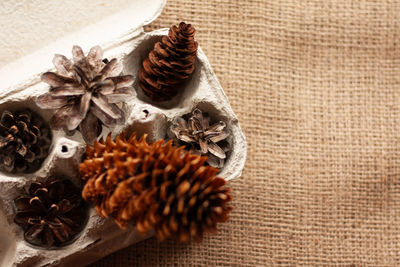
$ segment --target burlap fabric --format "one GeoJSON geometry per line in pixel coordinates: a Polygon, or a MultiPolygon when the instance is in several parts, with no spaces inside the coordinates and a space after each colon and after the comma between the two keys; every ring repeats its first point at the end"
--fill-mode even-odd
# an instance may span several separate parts
{"type": "Polygon", "coordinates": [[[317,266],[327,265],[348,266],[400,266],[400,3],[395,1],[269,1],[265,0],[237,1],[208,1],[169,0],[163,14],[147,30],[167,27],[182,20],[193,23],[198,31],[197,38],[209,59],[240,121],[248,141],[248,160],[242,177],[230,183],[235,192],[234,209],[229,223],[220,226],[219,235],[206,238],[202,244],[181,245],[173,242],[159,243],[154,239],[147,240],[112,255],[98,262],[92,266],[317,266]]]}

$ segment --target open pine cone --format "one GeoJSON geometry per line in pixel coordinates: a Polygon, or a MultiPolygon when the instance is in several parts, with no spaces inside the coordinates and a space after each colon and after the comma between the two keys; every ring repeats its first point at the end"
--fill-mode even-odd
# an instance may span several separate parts
{"type": "Polygon", "coordinates": [[[30,185],[28,196],[22,196],[14,200],[17,210],[14,222],[24,229],[24,237],[26,241],[34,245],[46,247],[61,246],[72,240],[82,229],[87,217],[85,204],[80,195],[80,190],[76,187],[68,180],[57,180],[52,176],[46,183],[35,182],[30,185]]]}
{"type": "Polygon", "coordinates": [[[27,173],[35,171],[40,168],[41,165],[47,156],[51,143],[52,138],[50,129],[47,126],[42,118],[37,114],[28,109],[24,109],[15,112],[11,112],[7,110],[3,111],[0,121],[0,169],[11,173],[22,172],[27,173]]]}
{"type": "Polygon", "coordinates": [[[200,240],[205,232],[216,232],[216,223],[227,221],[230,209],[227,203],[231,200],[230,189],[224,187],[225,180],[216,176],[218,169],[204,165],[207,158],[183,152],[183,147],[179,148],[172,145],[172,141],[166,143],[162,140],[149,144],[145,141],[146,135],[137,141],[135,133],[127,140],[123,132],[114,142],[109,135],[105,141],[95,142],[93,147],[87,146],[86,159],[79,166],[81,178],[86,181],[82,194],[84,199],[88,201],[93,201],[99,214],[104,217],[112,216],[121,228],[126,228],[129,222],[135,223],[138,231],[144,233],[154,228],[159,241],[172,238],[185,242],[191,239],[200,240]]]}
{"type": "Polygon", "coordinates": [[[210,125],[210,118],[207,114],[196,108],[192,113],[187,120],[183,117],[179,117],[174,120],[169,130],[173,133],[175,141],[178,145],[185,145],[192,153],[202,155],[208,156],[207,163],[212,166],[218,168],[222,168],[225,162],[226,154],[229,150],[229,144],[224,140],[230,135],[226,128],[226,123],[222,121],[214,124],[210,125]]]}
{"type": "Polygon", "coordinates": [[[58,72],[47,72],[42,75],[42,80],[51,86],[50,91],[37,99],[38,106],[44,109],[55,109],[56,111],[51,120],[52,126],[58,129],[62,128],[67,132],[75,131],[78,127],[86,142],[92,143],[100,133],[102,124],[111,127],[124,121],[124,112],[116,105],[132,96],[134,90],[130,87],[133,82],[133,77],[130,75],[119,76],[122,71],[122,64],[114,58],[105,64],[103,60],[103,50],[98,46],[92,48],[86,57],[79,46],[74,46],[72,51],[73,57],[73,61],[68,60],[65,56],[59,55],[55,55],[53,62],[58,72]]]}
{"type": "Polygon", "coordinates": [[[187,80],[194,70],[198,44],[194,39],[195,29],[189,24],[181,22],[178,27],[174,26],[170,28],[168,35],[163,37],[161,41],[156,43],[153,50],[149,54],[147,58],[142,62],[143,67],[139,70],[139,84],[145,94],[155,101],[164,101],[169,100],[178,93],[179,87],[185,80],[187,80]]]}

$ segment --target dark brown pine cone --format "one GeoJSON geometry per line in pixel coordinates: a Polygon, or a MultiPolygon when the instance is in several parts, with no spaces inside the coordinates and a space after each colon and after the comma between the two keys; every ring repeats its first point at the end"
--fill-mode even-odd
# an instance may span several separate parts
{"type": "Polygon", "coordinates": [[[0,168],[1,170],[13,173],[20,172],[29,173],[35,171],[40,168],[41,165],[47,156],[51,143],[52,136],[50,130],[42,118],[37,114],[28,109],[20,110],[21,111],[12,112],[5,110],[2,114],[0,121],[0,168]]]}
{"type": "Polygon", "coordinates": [[[161,41],[156,43],[153,50],[149,54],[147,58],[142,62],[143,67],[139,70],[139,84],[147,96],[156,101],[164,101],[169,100],[178,93],[179,87],[185,80],[187,80],[194,70],[198,44],[194,39],[195,29],[189,24],[181,22],[178,27],[174,26],[170,28],[168,35],[163,37],[161,41]]]}
{"type": "Polygon", "coordinates": [[[15,223],[24,229],[24,239],[31,244],[44,247],[61,246],[72,240],[82,229],[86,220],[87,216],[85,204],[80,195],[80,190],[76,187],[68,180],[58,180],[52,177],[45,183],[33,182],[30,187],[28,196],[22,196],[14,200],[17,210],[16,215],[14,219],[15,223]]]}
{"type": "Polygon", "coordinates": [[[188,241],[192,238],[199,241],[205,232],[215,232],[217,222],[226,222],[230,209],[228,203],[231,199],[229,188],[224,187],[225,180],[216,176],[218,169],[204,165],[207,158],[183,152],[183,147],[178,148],[172,145],[172,141],[166,143],[162,140],[149,144],[145,140],[145,136],[138,140],[134,134],[127,140],[122,133],[114,142],[109,135],[106,141],[95,142],[93,147],[87,146],[86,159],[79,167],[81,178],[86,181],[82,194],[84,199],[88,201],[93,201],[99,214],[105,217],[111,216],[121,228],[125,228],[131,222],[135,223],[138,231],[142,233],[154,229],[159,240],[173,238],[183,242],[188,241]]]}

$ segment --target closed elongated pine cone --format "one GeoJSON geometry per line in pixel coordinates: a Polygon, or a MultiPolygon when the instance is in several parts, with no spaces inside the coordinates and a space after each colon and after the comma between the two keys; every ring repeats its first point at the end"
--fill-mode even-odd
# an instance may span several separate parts
{"type": "Polygon", "coordinates": [[[139,232],[144,233],[154,228],[159,241],[171,238],[184,242],[188,241],[192,238],[199,241],[205,232],[216,232],[216,223],[227,221],[230,209],[227,203],[231,200],[230,189],[225,187],[225,180],[216,176],[218,169],[204,165],[207,158],[185,152],[180,148],[173,146],[171,141],[166,143],[162,140],[149,144],[145,141],[145,136],[138,141],[134,133],[128,140],[123,133],[113,141],[109,135],[105,141],[95,142],[93,147],[87,146],[86,158],[80,165],[79,170],[82,179],[86,181],[82,194],[84,199],[88,201],[93,201],[99,214],[104,217],[112,216],[121,228],[126,228],[130,222],[135,224],[139,232]]]}
{"type": "Polygon", "coordinates": [[[182,22],[178,26],[174,26],[170,28],[168,35],[163,37],[161,41],[156,43],[153,50],[149,54],[147,58],[143,61],[142,66],[139,72],[139,84],[145,94],[155,101],[165,101],[169,100],[177,94],[181,84],[188,79],[194,70],[198,44],[194,39],[195,29],[189,24],[182,22]]]}

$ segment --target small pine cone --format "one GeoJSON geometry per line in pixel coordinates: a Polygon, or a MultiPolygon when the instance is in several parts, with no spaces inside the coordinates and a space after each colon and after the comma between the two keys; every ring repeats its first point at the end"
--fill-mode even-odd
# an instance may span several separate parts
{"type": "Polygon", "coordinates": [[[168,35],[163,37],[161,41],[156,43],[153,50],[149,54],[147,58],[142,62],[143,67],[139,70],[139,83],[145,94],[155,101],[164,101],[169,100],[178,93],[179,87],[185,80],[187,80],[194,70],[198,44],[194,39],[195,29],[189,24],[181,22],[178,27],[174,26],[170,28],[168,35]]]}
{"type": "Polygon", "coordinates": [[[64,245],[73,239],[82,229],[87,217],[85,204],[80,195],[80,190],[76,187],[68,180],[61,180],[51,177],[46,183],[34,182],[30,185],[29,191],[29,195],[22,196],[14,200],[17,211],[14,222],[24,229],[24,239],[31,244],[46,247],[58,247],[64,245]]]}
{"type": "Polygon", "coordinates": [[[175,143],[186,146],[193,154],[205,155],[208,157],[207,162],[210,165],[217,168],[223,168],[226,157],[226,154],[229,150],[229,145],[226,139],[228,138],[229,134],[226,123],[222,121],[216,123],[210,124],[210,118],[207,113],[203,113],[200,109],[195,108],[188,118],[180,117],[175,118],[169,130],[173,133],[175,143]]]}
{"type": "Polygon", "coordinates": [[[11,112],[7,110],[3,111],[0,121],[0,168],[1,170],[13,173],[21,172],[28,173],[33,172],[40,168],[41,165],[47,156],[51,143],[52,136],[50,130],[42,118],[37,114],[28,109],[20,110],[21,111],[11,112]]]}
{"type": "Polygon", "coordinates": [[[162,140],[149,144],[145,141],[145,136],[137,141],[135,133],[127,140],[123,132],[114,142],[109,135],[105,141],[95,142],[93,147],[87,146],[86,158],[79,168],[81,178],[86,181],[82,194],[84,199],[88,201],[93,201],[99,214],[104,217],[112,216],[121,228],[126,228],[129,222],[134,222],[139,232],[144,233],[150,230],[154,229],[159,240],[173,238],[183,242],[188,241],[192,238],[199,241],[205,232],[215,232],[217,222],[226,222],[230,209],[228,203],[231,199],[229,188],[224,188],[225,180],[216,176],[218,169],[204,165],[207,158],[183,152],[183,147],[178,148],[172,145],[172,141],[166,143],[162,140]]]}

